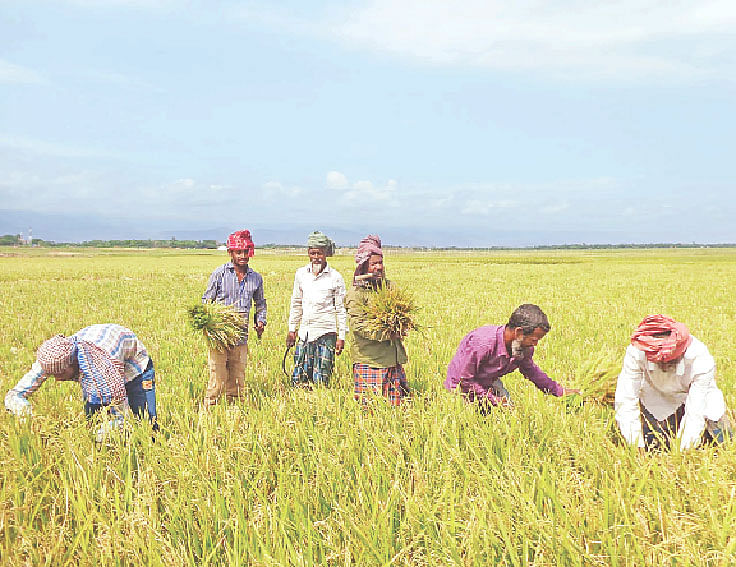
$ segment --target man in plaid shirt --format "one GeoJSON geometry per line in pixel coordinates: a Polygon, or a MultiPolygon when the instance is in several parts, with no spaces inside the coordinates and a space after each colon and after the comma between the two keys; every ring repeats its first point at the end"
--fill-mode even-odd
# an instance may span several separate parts
{"type": "Polygon", "coordinates": [[[109,407],[111,413],[119,417],[129,407],[138,418],[147,410],[154,429],[158,429],[156,417],[155,374],[152,361],[144,346],[131,330],[116,324],[97,324],[82,329],[70,337],[57,335],[44,342],[37,351],[37,359],[31,368],[5,397],[5,408],[17,415],[31,412],[31,405],[28,399],[51,375],[58,381],[76,381],[80,383],[85,404],[85,414],[89,417],[104,407],[109,407]]]}
{"type": "Polygon", "coordinates": [[[244,391],[244,378],[248,355],[248,324],[251,304],[255,305],[255,330],[259,340],[263,333],[267,320],[267,304],[264,296],[263,277],[249,266],[249,260],[254,254],[254,244],[249,230],[239,230],[229,235],[226,245],[231,261],[224,264],[214,270],[211,275],[206,289],[202,297],[202,302],[217,302],[227,305],[231,305],[243,315],[242,339],[233,347],[225,351],[210,349],[208,356],[209,376],[204,402],[206,407],[214,405],[224,395],[229,400],[240,399],[244,391]]]}

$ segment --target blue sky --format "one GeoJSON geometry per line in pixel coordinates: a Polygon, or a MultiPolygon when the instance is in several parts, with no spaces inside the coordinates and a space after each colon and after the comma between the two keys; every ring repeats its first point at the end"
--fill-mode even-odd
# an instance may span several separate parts
{"type": "Polygon", "coordinates": [[[736,242],[733,156],[736,127],[736,3],[729,1],[516,2],[474,1],[257,2],[178,0],[0,1],[0,233],[15,232],[32,223],[35,236],[59,240],[102,237],[160,237],[162,233],[205,237],[245,226],[279,240],[320,228],[349,240],[369,232],[385,233],[396,244],[470,245],[619,242],[736,242]]]}

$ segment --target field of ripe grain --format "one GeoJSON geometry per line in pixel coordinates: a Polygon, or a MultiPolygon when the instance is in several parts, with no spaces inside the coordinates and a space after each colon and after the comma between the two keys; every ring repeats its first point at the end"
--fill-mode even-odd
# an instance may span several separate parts
{"type": "MultiPolygon", "coordinates": [[[[24,421],[2,412],[0,419],[0,565],[413,565],[621,565],[675,565],[724,566],[736,564],[736,444],[661,455],[640,455],[619,442],[611,409],[593,404],[568,408],[563,400],[541,394],[517,373],[504,380],[517,405],[483,418],[441,388],[446,367],[464,333],[485,323],[504,323],[519,303],[538,303],[553,325],[534,356],[541,367],[566,386],[579,385],[589,361],[620,362],[632,329],[647,313],[662,312],[686,323],[717,359],[719,384],[730,407],[736,407],[736,301],[736,250],[576,251],[412,254],[387,251],[387,277],[414,294],[423,331],[409,335],[407,375],[414,394],[412,402],[397,409],[378,403],[366,412],[353,401],[349,351],[339,357],[332,387],[311,392],[291,390],[281,368],[289,300],[295,269],[306,263],[306,256],[257,252],[250,265],[264,276],[269,322],[262,340],[251,337],[244,403],[200,411],[206,379],[206,345],[188,328],[186,309],[200,298],[211,270],[226,260],[224,251],[34,251],[30,255],[9,248],[0,250],[0,382],[3,395],[30,368],[38,344],[55,333],[71,334],[90,323],[113,322],[128,326],[144,341],[156,364],[161,433],[153,444],[147,423],[133,425],[127,440],[118,438],[98,448],[83,417],[78,385],[48,381],[33,397],[34,416],[24,421]]],[[[330,261],[349,280],[354,265],[347,253],[330,261]]]]}

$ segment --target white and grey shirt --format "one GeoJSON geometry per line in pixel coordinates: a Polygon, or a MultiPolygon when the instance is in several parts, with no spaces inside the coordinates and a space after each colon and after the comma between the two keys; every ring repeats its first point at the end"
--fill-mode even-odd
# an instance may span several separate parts
{"type": "Polygon", "coordinates": [[[715,382],[715,362],[704,343],[693,337],[692,342],[674,368],[665,371],[657,364],[647,360],[644,352],[631,345],[627,347],[623,367],[618,379],[615,397],[616,419],[622,434],[628,443],[644,447],[640,417],[640,403],[659,421],[664,420],[685,403],[685,414],[678,433],[681,449],[697,446],[705,426],[705,419],[716,421],[722,417],[726,409],[723,395],[715,382]]]}
{"type": "Polygon", "coordinates": [[[299,329],[299,339],[311,341],[315,340],[327,333],[337,333],[338,339],[344,340],[347,330],[347,316],[344,303],[346,291],[343,278],[340,273],[328,265],[317,275],[313,274],[312,265],[310,264],[296,270],[289,315],[289,331],[293,332],[299,329]]]}

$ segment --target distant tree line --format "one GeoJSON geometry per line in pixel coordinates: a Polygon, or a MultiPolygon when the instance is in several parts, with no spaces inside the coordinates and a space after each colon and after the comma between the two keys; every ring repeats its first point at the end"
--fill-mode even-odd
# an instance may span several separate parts
{"type": "Polygon", "coordinates": [[[625,248],[629,249],[674,248],[727,248],[736,247],[736,243],[700,244],[694,243],[658,243],[636,244],[631,243],[627,244],[588,244],[550,245],[543,245],[532,247],[539,250],[550,249],[618,249],[625,248]]]}
{"type": "MultiPolygon", "coordinates": [[[[32,242],[33,246],[50,247],[126,248],[164,248],[209,249],[216,249],[218,245],[217,241],[213,239],[197,240],[180,240],[173,238],[167,240],[145,239],[101,240],[90,240],[77,243],[59,242],[34,238],[32,242]]],[[[4,235],[0,237],[0,245],[23,245],[27,243],[22,242],[20,235],[4,235]]]]}
{"type": "Polygon", "coordinates": [[[21,244],[21,240],[20,235],[4,235],[0,237],[0,245],[17,245],[21,244]]]}
{"type": "MultiPolygon", "coordinates": [[[[454,246],[444,247],[383,245],[384,249],[443,250],[472,251],[503,250],[564,250],[587,249],[637,249],[660,248],[729,248],[736,247],[736,243],[700,244],[692,243],[606,244],[585,244],[540,245],[528,247],[513,247],[499,246],[477,247],[458,247],[454,246]]],[[[34,238],[32,242],[33,246],[50,247],[109,248],[167,248],[190,249],[215,249],[219,246],[215,239],[195,240],[180,240],[173,238],[158,240],[154,239],[98,240],[90,240],[77,243],[57,242],[34,238]]],[[[27,245],[18,234],[14,235],[0,235],[0,245],[10,246],[27,245]]],[[[264,249],[286,249],[303,248],[304,244],[269,244],[258,246],[264,249]]]]}
{"type": "Polygon", "coordinates": [[[84,241],[78,244],[62,244],[65,246],[74,246],[96,248],[167,248],[190,249],[216,249],[218,245],[216,240],[212,239],[202,240],[180,240],[172,238],[167,240],[137,240],[133,239],[123,240],[94,240],[84,241]]]}

